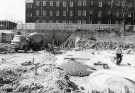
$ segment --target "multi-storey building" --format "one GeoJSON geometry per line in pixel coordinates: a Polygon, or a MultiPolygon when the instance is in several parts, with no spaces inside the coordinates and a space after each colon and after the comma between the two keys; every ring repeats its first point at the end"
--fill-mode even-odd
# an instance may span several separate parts
{"type": "Polygon", "coordinates": [[[135,1],[133,0],[28,0],[26,2],[26,23],[70,23],[89,24],[120,24],[124,22],[124,23],[129,24],[135,24],[135,16],[134,18],[135,12],[135,1]]]}
{"type": "Polygon", "coordinates": [[[18,24],[7,20],[0,20],[0,30],[7,30],[16,29],[17,25],[18,24]]]}

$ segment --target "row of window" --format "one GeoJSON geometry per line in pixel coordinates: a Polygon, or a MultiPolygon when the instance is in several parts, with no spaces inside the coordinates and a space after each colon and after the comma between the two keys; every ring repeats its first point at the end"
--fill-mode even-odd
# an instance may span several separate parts
{"type": "MultiPolygon", "coordinates": [[[[36,1],[35,4],[37,6],[55,6],[59,7],[60,5],[60,1],[55,1],[57,2],[51,1],[36,1]]],[[[63,1],[62,4],[63,7],[65,7],[69,4],[65,1],[63,1]]],[[[74,3],[73,5],[73,1],[70,1],[69,3],[70,7],[73,7],[74,3]]],[[[31,5],[31,7],[32,7],[32,6],[31,5]]]]}
{"type": "MultiPolygon", "coordinates": [[[[56,11],[55,15],[54,13],[51,9],[50,11],[43,10],[40,15],[40,10],[36,10],[36,16],[48,16],[46,15],[51,16],[60,16],[60,11],[56,10],[56,11]]],[[[87,14],[86,10],[78,10],[77,13],[78,16],[87,16],[87,14]]],[[[97,14],[97,17],[102,17],[103,12],[101,11],[100,10],[97,14]]],[[[63,11],[62,14],[62,16],[67,16],[68,14],[68,12],[67,11],[63,11]]],[[[120,17],[120,12],[118,11],[116,11],[115,15],[116,17],[120,17]]],[[[73,11],[69,11],[69,16],[74,16],[74,15],[73,11]]],[[[91,9],[89,12],[89,15],[93,15],[93,11],[91,9]]],[[[132,14],[130,13],[128,13],[128,17],[132,17],[132,14]]],[[[29,12],[28,15],[29,16],[33,16],[33,14],[29,12]]],[[[108,11],[107,14],[110,15],[111,13],[111,11],[108,11]]]]}
{"type": "MultiPolygon", "coordinates": [[[[70,20],[60,20],[62,21],[58,20],[42,20],[43,23],[75,23],[74,21],[70,20]]],[[[76,23],[83,24],[86,24],[86,20],[77,20],[76,23]]],[[[36,20],[36,23],[40,23],[41,21],[40,20],[36,20]]]]}
{"type": "MultiPolygon", "coordinates": [[[[68,6],[73,7],[75,2],[71,1],[68,2],[64,1],[63,2],[57,1],[37,1],[39,0],[35,1],[34,5],[35,4],[37,6],[57,6],[58,7],[62,5],[63,7],[67,7],[68,6]]],[[[124,2],[121,2],[120,0],[116,2],[115,1],[115,5],[118,6],[126,6],[127,5],[128,7],[132,7],[133,5],[133,3],[128,3],[128,5],[124,2]]],[[[88,4],[86,0],[78,0],[77,5],[80,6],[86,6],[88,4]]],[[[105,2],[100,1],[97,3],[96,4],[98,7],[102,7],[104,3],[105,2]]],[[[107,2],[108,6],[113,6],[114,5],[114,2],[111,2],[109,1],[107,2]]],[[[92,0],[90,2],[90,6],[93,6],[94,5],[94,1],[92,0]]],[[[28,6],[26,7],[32,8],[32,4],[28,4],[28,6]]]]}
{"type": "MultiPolygon", "coordinates": [[[[88,22],[85,20],[78,20],[75,22],[72,20],[60,20],[62,21],[58,20],[43,20],[42,19],[42,23],[75,23],[82,24],[86,24],[88,22]]],[[[115,24],[120,24],[124,21],[119,21],[117,20],[116,19],[115,24]]],[[[103,21],[99,20],[95,23],[100,24],[102,24],[102,22],[103,21]]],[[[94,20],[90,20],[89,23],[91,24],[96,22],[94,20]]],[[[36,20],[36,23],[40,23],[41,21],[41,20],[36,20]]],[[[110,20],[109,19],[107,23],[110,24],[110,20]]],[[[128,22],[129,24],[131,23],[129,22],[128,22]]]]}
{"type": "MultiPolygon", "coordinates": [[[[46,15],[50,16],[60,16],[60,11],[57,11],[57,9],[55,15],[54,14],[52,10],[49,11],[43,10],[41,14],[39,10],[36,10],[36,16],[48,16],[46,15]]],[[[86,16],[86,10],[81,11],[80,9],[78,12],[78,16],[86,16]]],[[[66,11],[63,11],[62,14],[62,16],[67,16],[68,14],[66,11]]],[[[69,11],[69,17],[70,16],[74,16],[74,15],[73,11],[69,11]]],[[[28,14],[27,12],[28,16],[33,16],[33,14],[29,12],[28,14]]]]}
{"type": "MultiPolygon", "coordinates": [[[[50,2],[46,1],[41,1],[43,2],[39,1],[36,1],[35,4],[37,6],[55,6],[59,7],[60,6],[60,2],[59,1],[53,2],[55,1],[48,1],[50,2]]],[[[85,1],[78,1],[77,4],[79,6],[86,6],[87,4],[88,3],[84,0],[85,1]]],[[[62,4],[63,7],[67,7],[68,5],[68,3],[65,1],[63,1],[62,4]]],[[[74,6],[74,2],[72,1],[70,1],[69,4],[69,6],[72,7],[74,6]]],[[[27,5],[28,8],[32,8],[33,7],[32,4],[27,4],[27,5]]],[[[99,2],[98,5],[100,7],[102,7],[103,3],[104,2],[99,2]]],[[[94,4],[92,0],[90,4],[92,7],[94,4]]]]}
{"type": "MultiPolygon", "coordinates": [[[[60,2],[59,1],[53,2],[55,1],[48,1],[50,2],[46,1],[41,1],[43,2],[39,1],[36,1],[35,5],[38,6],[55,6],[59,7],[60,6],[60,2]]],[[[63,1],[62,4],[63,7],[67,7],[69,3],[70,8],[71,7],[75,6],[74,5],[74,3],[75,2],[71,1],[68,3],[65,1],[63,1]]],[[[84,0],[85,1],[78,1],[77,5],[80,6],[86,6],[87,4],[88,3],[84,0]]],[[[29,8],[33,8],[32,4],[27,4],[28,9],[29,8]]],[[[102,2],[99,2],[99,5],[97,6],[102,7],[102,2]]],[[[91,1],[90,5],[93,6],[93,1],[91,1]]]]}

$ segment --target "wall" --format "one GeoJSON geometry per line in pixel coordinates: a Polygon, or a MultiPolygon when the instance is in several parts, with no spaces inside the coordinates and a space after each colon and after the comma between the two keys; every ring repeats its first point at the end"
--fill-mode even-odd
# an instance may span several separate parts
{"type": "Polygon", "coordinates": [[[85,30],[91,30],[89,31],[94,30],[108,30],[112,29],[118,31],[120,31],[121,27],[121,25],[117,24],[110,24],[112,25],[106,24],[71,24],[57,23],[28,23],[24,24],[19,24],[17,27],[17,29],[24,29],[29,30],[31,29],[35,30],[33,29],[42,30],[61,30],[66,31],[64,30],[70,31],[74,31],[78,29],[85,30]]]}

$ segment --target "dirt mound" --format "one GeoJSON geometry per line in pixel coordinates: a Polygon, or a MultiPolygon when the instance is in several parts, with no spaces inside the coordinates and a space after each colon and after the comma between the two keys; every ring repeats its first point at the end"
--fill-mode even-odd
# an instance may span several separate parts
{"type": "Polygon", "coordinates": [[[93,90],[102,92],[105,93],[103,92],[108,91],[107,93],[111,93],[109,91],[112,91],[114,93],[132,93],[134,91],[135,93],[135,84],[134,82],[123,77],[119,75],[119,76],[110,71],[108,72],[110,73],[107,73],[100,71],[100,73],[97,72],[92,74],[89,79],[89,83],[88,85],[89,91],[93,91],[93,90]]]}
{"type": "Polygon", "coordinates": [[[61,68],[67,73],[71,75],[72,76],[80,76],[81,77],[90,75],[92,73],[94,73],[92,72],[96,70],[95,69],[91,67],[90,67],[87,65],[81,63],[81,62],[74,60],[71,59],[61,64],[60,67],[61,68]]]}

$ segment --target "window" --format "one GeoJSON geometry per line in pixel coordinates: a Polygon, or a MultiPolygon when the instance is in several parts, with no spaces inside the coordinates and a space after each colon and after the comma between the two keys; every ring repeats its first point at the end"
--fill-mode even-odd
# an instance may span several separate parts
{"type": "Polygon", "coordinates": [[[125,1],[122,1],[121,3],[124,8],[125,5],[125,1]]]}
{"type": "Polygon", "coordinates": [[[116,13],[116,17],[119,17],[120,14],[118,10],[116,13]]]}
{"type": "Polygon", "coordinates": [[[43,6],[46,6],[46,1],[43,1],[43,6]]]}
{"type": "Polygon", "coordinates": [[[132,18],[130,17],[132,17],[131,13],[128,13],[128,17],[132,18]]]}
{"type": "Polygon", "coordinates": [[[78,6],[81,6],[82,4],[82,2],[80,1],[78,1],[78,6]]]}
{"type": "Polygon", "coordinates": [[[98,17],[101,17],[102,16],[102,12],[100,10],[98,13],[98,17]]]}
{"type": "Polygon", "coordinates": [[[70,1],[70,7],[73,7],[73,1],[70,1]]]}
{"type": "Polygon", "coordinates": [[[63,16],[66,16],[66,11],[63,11],[63,16]]]}
{"type": "Polygon", "coordinates": [[[86,16],[86,10],[83,10],[83,16],[86,16]]]}
{"type": "Polygon", "coordinates": [[[81,16],[81,12],[83,11],[79,10],[78,11],[78,16],[81,16]]]}
{"type": "Polygon", "coordinates": [[[116,2],[116,6],[120,7],[119,6],[121,5],[119,0],[116,2]]]}
{"type": "Polygon", "coordinates": [[[86,6],[86,1],[84,0],[83,2],[83,6],[86,6]]]}
{"type": "Polygon", "coordinates": [[[110,9],[107,13],[109,16],[111,13],[110,9]]]}
{"type": "Polygon", "coordinates": [[[43,10],[43,16],[46,16],[46,10],[43,10]]]}
{"type": "Polygon", "coordinates": [[[82,20],[82,23],[85,24],[86,24],[86,20],[82,20]]]}
{"type": "Polygon", "coordinates": [[[129,3],[128,7],[132,8],[133,6],[133,4],[131,3],[129,3]]]}
{"type": "Polygon", "coordinates": [[[77,23],[81,24],[82,23],[81,20],[77,20],[77,23]]]}
{"type": "Polygon", "coordinates": [[[67,4],[64,0],[63,3],[63,7],[66,7],[67,4]]]}
{"type": "Polygon", "coordinates": [[[40,1],[36,1],[36,6],[40,6],[40,1]]]}
{"type": "Polygon", "coordinates": [[[32,8],[32,4],[27,4],[27,8],[32,8]]]}
{"type": "Polygon", "coordinates": [[[57,9],[56,14],[56,16],[59,16],[59,11],[57,9]]]}
{"type": "Polygon", "coordinates": [[[27,16],[30,17],[32,16],[32,13],[28,13],[27,16]]]}
{"type": "Polygon", "coordinates": [[[109,2],[108,0],[108,6],[112,5],[111,4],[110,0],[109,2]]]}
{"type": "Polygon", "coordinates": [[[92,9],[91,11],[90,9],[89,14],[92,15],[93,13],[92,9]]]}
{"type": "Polygon", "coordinates": [[[99,2],[99,7],[102,7],[102,2],[99,2]]]}
{"type": "Polygon", "coordinates": [[[36,16],[39,16],[39,10],[36,10],[36,16]]]}
{"type": "Polygon", "coordinates": [[[50,6],[53,6],[53,1],[50,1],[50,6]]]}
{"type": "Polygon", "coordinates": [[[70,16],[73,16],[73,11],[70,11],[70,16]]]}
{"type": "Polygon", "coordinates": [[[57,8],[58,7],[59,7],[60,4],[58,0],[56,3],[57,8]]]}
{"type": "Polygon", "coordinates": [[[30,13],[30,17],[34,16],[32,15],[34,14],[30,13]]]}
{"type": "Polygon", "coordinates": [[[53,16],[53,12],[54,11],[50,10],[50,16],[53,16]]]}
{"type": "Polygon", "coordinates": [[[93,6],[94,2],[91,0],[91,6],[93,6]]]}

